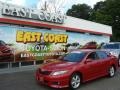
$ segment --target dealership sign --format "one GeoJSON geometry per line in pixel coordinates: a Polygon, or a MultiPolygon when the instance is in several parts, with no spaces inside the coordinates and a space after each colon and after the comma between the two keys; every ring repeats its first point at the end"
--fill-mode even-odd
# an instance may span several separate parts
{"type": "Polygon", "coordinates": [[[16,42],[21,43],[27,44],[28,43],[34,43],[43,41],[41,40],[42,38],[44,42],[49,43],[57,43],[55,44],[60,43],[67,43],[68,35],[64,34],[59,34],[47,33],[43,34],[40,32],[32,32],[28,31],[30,32],[26,31],[28,32],[23,31],[19,31],[21,30],[17,31],[16,38],[16,42]]]}
{"type": "Polygon", "coordinates": [[[98,42],[99,43],[104,42],[108,42],[108,38],[106,38],[106,36],[88,35],[87,34],[68,32],[64,32],[52,30],[47,29],[35,28],[25,27],[10,25],[0,25],[0,59],[0,63],[3,62],[13,62],[30,61],[38,60],[51,59],[56,59],[59,55],[63,55],[64,54],[68,51],[68,52],[74,49],[80,49],[81,45],[83,45],[89,42],[94,41],[98,42]]]}
{"type": "Polygon", "coordinates": [[[65,15],[63,15],[55,13],[51,13],[43,10],[33,9],[22,7],[17,6],[9,4],[7,4],[3,3],[2,6],[3,4],[2,9],[2,15],[4,15],[16,17],[30,19],[42,21],[53,22],[54,23],[63,24],[64,23],[65,15]]]}

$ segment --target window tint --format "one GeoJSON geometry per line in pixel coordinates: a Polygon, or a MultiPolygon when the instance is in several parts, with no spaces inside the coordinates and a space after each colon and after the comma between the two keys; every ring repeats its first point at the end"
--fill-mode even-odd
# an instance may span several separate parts
{"type": "Polygon", "coordinates": [[[105,59],[109,56],[106,55],[108,54],[103,51],[98,51],[96,52],[100,60],[101,59],[105,59]]]}
{"type": "Polygon", "coordinates": [[[5,42],[1,41],[0,40],[0,45],[5,45],[5,42]]]}
{"type": "Polygon", "coordinates": [[[97,60],[98,58],[97,54],[95,53],[97,52],[93,52],[89,54],[87,58],[88,59],[97,60]]]}
{"type": "Polygon", "coordinates": [[[72,62],[79,62],[80,61],[85,57],[86,53],[80,52],[82,53],[70,53],[63,57],[64,62],[65,61],[72,62]]]}
{"type": "Polygon", "coordinates": [[[104,49],[119,49],[119,44],[106,44],[108,45],[104,45],[103,48],[104,49]]]}

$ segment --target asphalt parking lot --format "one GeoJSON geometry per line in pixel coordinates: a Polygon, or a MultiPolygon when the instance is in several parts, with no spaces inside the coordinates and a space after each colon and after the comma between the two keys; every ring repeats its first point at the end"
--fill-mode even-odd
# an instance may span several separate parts
{"type": "MultiPolygon", "coordinates": [[[[28,71],[17,72],[6,74],[1,74],[0,77],[0,90],[55,90],[57,89],[50,88],[46,86],[38,85],[35,80],[34,76],[35,72],[35,70],[32,70],[28,71]]],[[[116,77],[111,78],[105,77],[92,81],[86,83],[82,85],[81,86],[78,90],[120,90],[120,69],[119,69],[115,76],[116,77]]],[[[69,90],[67,89],[58,89],[61,90],[69,90]]]]}

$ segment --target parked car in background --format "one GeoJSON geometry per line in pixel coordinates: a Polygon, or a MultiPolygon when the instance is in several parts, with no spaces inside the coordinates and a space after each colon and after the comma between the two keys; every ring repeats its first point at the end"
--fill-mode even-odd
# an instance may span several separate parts
{"type": "Polygon", "coordinates": [[[115,56],[109,55],[104,51],[101,51],[87,50],[85,51],[73,51],[67,54],[60,57],[58,62],[53,62],[45,64],[44,64],[38,68],[38,70],[36,72],[36,77],[35,77],[38,83],[47,85],[54,88],[63,88],[68,87],[73,90],[79,88],[80,84],[85,82],[91,80],[105,76],[110,75],[108,76],[112,77],[114,76],[116,71],[118,67],[117,58],[115,56]]]}
{"type": "Polygon", "coordinates": [[[107,43],[102,46],[101,49],[103,49],[109,52],[111,52],[109,53],[117,57],[118,59],[118,63],[120,67],[120,42],[110,42],[112,43],[107,43]]]}
{"type": "Polygon", "coordinates": [[[4,41],[0,40],[0,62],[8,62],[12,61],[13,54],[11,49],[10,48],[4,41]]]}
{"type": "Polygon", "coordinates": [[[86,43],[83,47],[80,48],[83,49],[97,49],[97,43],[95,42],[90,42],[86,43]]]}

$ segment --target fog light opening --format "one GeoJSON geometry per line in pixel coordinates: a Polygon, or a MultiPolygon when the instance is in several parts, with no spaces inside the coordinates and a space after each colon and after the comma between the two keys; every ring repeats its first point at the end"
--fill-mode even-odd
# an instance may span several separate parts
{"type": "Polygon", "coordinates": [[[53,85],[60,85],[60,82],[53,82],[53,85]]]}

